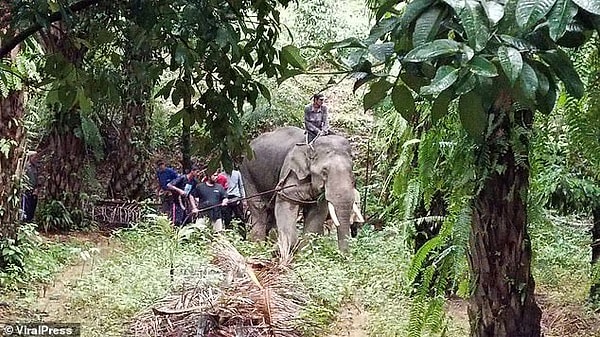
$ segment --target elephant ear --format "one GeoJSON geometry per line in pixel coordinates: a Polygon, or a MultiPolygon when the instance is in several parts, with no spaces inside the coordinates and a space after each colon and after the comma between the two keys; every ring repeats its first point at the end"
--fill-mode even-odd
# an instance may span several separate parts
{"type": "Polygon", "coordinates": [[[310,173],[308,152],[310,148],[306,145],[296,145],[287,155],[282,168],[281,175],[281,179],[286,179],[292,171],[295,173],[299,180],[303,180],[307,178],[310,173]]]}

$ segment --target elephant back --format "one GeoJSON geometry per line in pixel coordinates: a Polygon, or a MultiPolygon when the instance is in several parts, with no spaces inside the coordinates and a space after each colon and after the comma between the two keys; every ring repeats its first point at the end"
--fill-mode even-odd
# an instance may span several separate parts
{"type": "Polygon", "coordinates": [[[282,166],[288,153],[299,143],[305,142],[304,130],[296,127],[283,127],[270,132],[262,134],[253,140],[250,144],[254,157],[244,159],[241,169],[242,174],[245,181],[252,181],[257,192],[263,192],[275,188],[280,179],[279,174],[282,166]]]}

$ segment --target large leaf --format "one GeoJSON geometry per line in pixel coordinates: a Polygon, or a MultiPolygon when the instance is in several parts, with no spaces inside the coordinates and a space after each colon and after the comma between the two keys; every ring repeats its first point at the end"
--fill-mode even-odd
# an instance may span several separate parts
{"type": "Polygon", "coordinates": [[[407,29],[421,14],[433,4],[437,0],[413,0],[406,5],[404,12],[401,19],[400,25],[400,29],[403,30],[407,29]]]}
{"type": "Polygon", "coordinates": [[[423,44],[433,39],[437,33],[440,27],[440,22],[442,18],[444,11],[442,7],[438,6],[434,6],[429,9],[422,14],[416,21],[412,39],[415,46],[423,44]]]}
{"type": "Polygon", "coordinates": [[[365,111],[372,108],[374,106],[386,97],[388,90],[394,85],[384,79],[381,79],[371,85],[370,90],[363,98],[363,107],[365,111]]]}
{"type": "Polygon", "coordinates": [[[422,62],[427,61],[433,59],[437,57],[451,55],[459,53],[462,49],[461,44],[453,40],[445,39],[439,39],[423,45],[417,47],[410,51],[403,59],[403,61],[408,62],[422,62]]]}
{"type": "Polygon", "coordinates": [[[381,61],[385,61],[389,57],[393,55],[394,51],[394,43],[392,42],[386,42],[384,43],[379,43],[373,44],[368,47],[369,52],[377,59],[381,61]]]}
{"type": "Polygon", "coordinates": [[[400,21],[400,17],[396,16],[391,17],[382,19],[375,24],[371,29],[369,35],[365,41],[366,44],[371,44],[378,40],[382,37],[396,28],[400,21]]]}
{"type": "Polygon", "coordinates": [[[462,126],[463,126],[468,134],[474,139],[479,142],[483,141],[484,133],[487,123],[487,115],[483,108],[481,97],[473,91],[472,91],[460,97],[459,102],[459,114],[462,126]]]}
{"type": "Polygon", "coordinates": [[[468,44],[476,51],[480,51],[484,49],[490,36],[488,26],[489,21],[486,17],[485,13],[479,2],[474,0],[465,0],[465,4],[463,10],[459,13],[462,23],[463,28],[464,28],[468,38],[468,44]]]}
{"type": "Polygon", "coordinates": [[[416,111],[414,99],[411,92],[404,84],[398,83],[392,90],[391,97],[395,108],[401,115],[409,123],[413,121],[416,111]]]}
{"type": "Polygon", "coordinates": [[[518,84],[525,98],[531,101],[535,100],[536,93],[538,90],[539,82],[535,71],[528,63],[524,63],[519,79],[518,84]]]}
{"type": "Polygon", "coordinates": [[[452,99],[452,90],[445,90],[435,99],[431,109],[431,118],[433,123],[435,123],[443,118],[448,112],[448,107],[452,99]]]}
{"type": "Polygon", "coordinates": [[[600,1],[596,0],[573,0],[573,2],[583,9],[587,11],[596,15],[600,15],[600,1]]]}
{"type": "Polygon", "coordinates": [[[473,58],[469,63],[469,69],[474,73],[481,76],[488,77],[493,77],[498,76],[498,71],[495,65],[490,61],[479,55],[473,58]]]}
{"type": "Polygon", "coordinates": [[[574,68],[567,54],[561,50],[558,50],[541,54],[542,59],[549,65],[551,69],[565,85],[565,89],[573,96],[577,98],[582,98],[584,91],[584,86],[578,74],[574,68]]]}
{"type": "Polygon", "coordinates": [[[287,45],[282,48],[281,57],[291,65],[295,67],[300,69],[305,70],[307,66],[307,64],[303,57],[300,54],[300,49],[295,46],[291,45],[287,45]]]}
{"type": "Polygon", "coordinates": [[[448,88],[455,83],[458,78],[458,72],[459,70],[450,66],[441,66],[437,71],[435,76],[430,85],[422,87],[420,93],[422,95],[436,95],[440,93],[448,88]]]}
{"type": "Polygon", "coordinates": [[[553,6],[556,0],[518,0],[515,12],[516,19],[517,23],[521,28],[525,29],[529,28],[533,26],[539,21],[546,16],[553,6]]]}
{"type": "Polygon", "coordinates": [[[370,72],[358,72],[360,73],[355,73],[353,77],[356,79],[356,80],[353,87],[353,93],[355,93],[358,88],[369,81],[376,78],[377,76],[370,72]]]}
{"type": "Polygon", "coordinates": [[[523,60],[519,51],[513,48],[504,46],[500,46],[497,52],[500,63],[511,84],[514,85],[520,73],[523,66],[523,60]]]}
{"type": "Polygon", "coordinates": [[[557,41],[566,32],[567,26],[574,18],[578,11],[577,6],[575,6],[571,0],[557,0],[554,6],[550,12],[548,16],[549,33],[552,40],[557,41]]]}
{"type": "Polygon", "coordinates": [[[481,1],[481,4],[484,10],[486,15],[492,26],[494,26],[503,18],[504,14],[504,6],[494,1],[481,1]]]}
{"type": "Polygon", "coordinates": [[[363,48],[361,49],[367,48],[367,45],[366,45],[362,42],[356,38],[352,37],[351,38],[347,38],[341,41],[333,42],[326,43],[321,49],[323,51],[329,51],[333,49],[354,48],[363,48]]]}

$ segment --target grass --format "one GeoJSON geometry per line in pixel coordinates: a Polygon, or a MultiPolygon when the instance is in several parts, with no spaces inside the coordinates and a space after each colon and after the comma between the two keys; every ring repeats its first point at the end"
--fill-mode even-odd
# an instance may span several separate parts
{"type": "MultiPolygon", "coordinates": [[[[218,276],[210,264],[211,256],[209,247],[213,237],[209,229],[173,231],[166,219],[160,217],[131,229],[124,229],[114,234],[112,252],[96,262],[91,270],[82,276],[78,274],[66,286],[64,317],[57,317],[58,321],[83,322],[84,336],[122,336],[128,322],[138,313],[185,283],[218,276]],[[174,268],[174,278],[170,276],[171,262],[174,268]]],[[[439,336],[440,332],[410,331],[409,322],[417,318],[411,315],[411,306],[428,305],[411,299],[406,274],[411,255],[402,236],[403,229],[392,225],[381,232],[373,232],[365,228],[351,243],[350,255],[339,254],[334,236],[319,237],[309,236],[305,247],[297,254],[292,268],[294,277],[299,281],[310,296],[308,305],[301,313],[306,323],[301,327],[305,336],[328,336],[340,314],[346,308],[358,305],[369,314],[364,331],[369,336],[439,336]]],[[[557,218],[549,215],[550,221],[531,226],[530,230],[535,253],[533,266],[538,292],[543,292],[554,308],[560,308],[562,304],[583,306],[589,285],[589,237],[587,227],[574,219],[557,218]]],[[[29,257],[30,269],[36,269],[37,280],[45,280],[62,267],[77,260],[73,255],[73,248],[87,247],[81,243],[58,242],[42,244],[37,252],[29,257]]],[[[446,336],[455,337],[468,335],[468,321],[465,302],[461,300],[448,300],[445,307],[448,314],[427,318],[442,320],[446,336]]],[[[259,244],[242,241],[234,233],[227,233],[229,238],[243,255],[269,257],[272,251],[272,244],[259,244]]],[[[21,306],[25,308],[35,300],[35,294],[21,300],[21,306]]]]}

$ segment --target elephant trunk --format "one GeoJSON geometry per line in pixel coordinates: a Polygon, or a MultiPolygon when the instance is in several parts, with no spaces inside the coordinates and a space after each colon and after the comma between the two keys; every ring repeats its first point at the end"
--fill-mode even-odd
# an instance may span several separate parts
{"type": "Polygon", "coordinates": [[[354,212],[352,206],[353,203],[351,199],[346,202],[328,202],[328,206],[329,210],[332,220],[337,227],[338,241],[338,245],[339,249],[343,252],[348,252],[348,239],[350,236],[350,221],[351,217],[354,212]]]}

